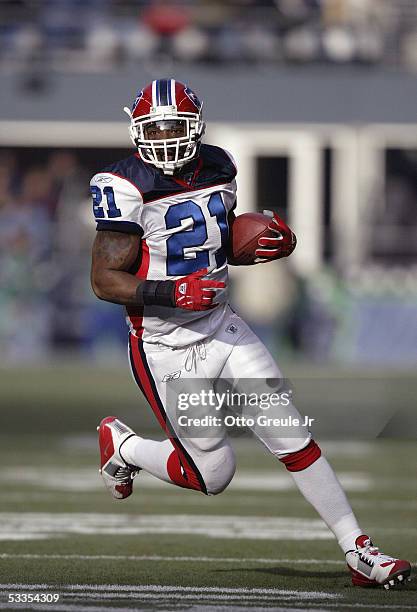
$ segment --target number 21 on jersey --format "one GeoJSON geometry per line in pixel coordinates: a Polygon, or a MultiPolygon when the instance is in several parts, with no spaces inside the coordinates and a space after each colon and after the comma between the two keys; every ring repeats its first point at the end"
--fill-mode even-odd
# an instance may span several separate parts
{"type": "MultiPolygon", "coordinates": [[[[170,206],[165,216],[166,229],[173,229],[182,225],[182,221],[191,218],[194,226],[190,229],[184,229],[171,235],[167,240],[167,276],[181,276],[190,274],[204,268],[208,268],[210,264],[210,252],[208,248],[203,248],[209,237],[207,225],[201,206],[192,200],[188,200],[170,206]],[[191,252],[193,256],[187,256],[191,252]]],[[[225,250],[228,234],[227,213],[220,193],[213,193],[210,197],[207,207],[211,217],[215,217],[220,233],[220,244],[215,252],[216,268],[221,267],[226,261],[226,254],[225,250]]]]}

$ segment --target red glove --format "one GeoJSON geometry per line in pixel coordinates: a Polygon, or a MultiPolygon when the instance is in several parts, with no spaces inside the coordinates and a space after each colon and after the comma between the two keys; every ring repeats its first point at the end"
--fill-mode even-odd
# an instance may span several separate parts
{"type": "Polygon", "coordinates": [[[216,295],[216,290],[225,288],[226,284],[222,282],[210,280],[206,280],[203,278],[207,273],[207,268],[199,271],[174,281],[175,285],[175,289],[174,298],[176,307],[197,311],[208,310],[213,308],[218,304],[213,302],[216,295]]]}
{"type": "Polygon", "coordinates": [[[256,258],[254,263],[263,263],[288,256],[292,253],[296,246],[297,241],[295,235],[285,222],[276,213],[264,209],[263,214],[271,217],[271,222],[268,227],[276,235],[273,237],[261,237],[258,241],[259,248],[255,252],[256,258]]]}

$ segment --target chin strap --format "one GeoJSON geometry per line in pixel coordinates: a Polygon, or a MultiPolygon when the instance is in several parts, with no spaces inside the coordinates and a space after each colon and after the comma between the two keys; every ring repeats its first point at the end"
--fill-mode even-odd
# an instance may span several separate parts
{"type": "Polygon", "coordinates": [[[162,172],[167,175],[172,176],[177,168],[173,169],[161,168],[162,172]]]}

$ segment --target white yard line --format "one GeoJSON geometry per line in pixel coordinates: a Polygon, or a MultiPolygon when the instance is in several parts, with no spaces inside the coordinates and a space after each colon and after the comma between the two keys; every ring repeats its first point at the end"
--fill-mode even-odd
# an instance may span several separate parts
{"type": "MultiPolygon", "coordinates": [[[[80,603],[68,604],[25,604],[25,610],[32,610],[50,612],[133,612],[132,611],[140,612],[141,608],[122,607],[87,605],[80,605],[80,603]]],[[[255,612],[294,612],[306,612],[306,607],[259,607],[247,606],[195,605],[186,608],[187,612],[255,612]]],[[[313,603],[308,603],[308,609],[313,609],[317,612],[327,612],[328,610],[341,609],[349,610],[367,608],[365,609],[387,610],[417,610],[417,606],[407,605],[400,605],[356,604],[352,603],[340,604],[319,604],[319,607],[313,603]]],[[[16,604],[0,603],[0,610],[10,610],[14,609],[22,611],[22,604],[16,604]]],[[[180,610],[185,609],[179,604],[176,608],[180,610]]],[[[174,603],[170,602],[170,609],[174,609],[174,603]]],[[[148,605],[143,611],[149,612],[148,605]]],[[[84,601],[80,598],[80,602],[84,601]]]]}
{"type": "Polygon", "coordinates": [[[321,608],[334,609],[345,608],[349,610],[352,609],[360,608],[383,610],[391,610],[395,609],[404,610],[408,609],[413,610],[417,610],[417,605],[412,605],[378,604],[370,604],[352,603],[348,602],[344,603],[325,603],[325,602],[318,604],[312,602],[308,604],[308,608],[311,609],[317,610],[316,606],[320,605],[321,608]]]}
{"type": "MultiPolygon", "coordinates": [[[[63,597],[70,599],[71,603],[51,604],[25,604],[25,609],[77,612],[100,612],[104,610],[108,612],[129,612],[132,608],[96,606],[92,603],[97,600],[106,601],[122,601],[130,599],[137,603],[148,603],[152,601],[169,602],[170,607],[181,601],[199,600],[197,604],[187,608],[189,612],[239,612],[254,609],[251,604],[258,602],[276,602],[278,597],[286,603],[286,607],[256,607],[256,611],[297,612],[304,612],[306,608],[292,607],[291,603],[300,605],[305,602],[309,609],[322,610],[346,609],[407,610],[417,610],[417,605],[371,604],[350,603],[341,601],[341,594],[318,591],[300,591],[281,589],[259,588],[188,587],[173,585],[98,585],[78,584],[61,587],[44,584],[0,584],[0,596],[15,592],[58,592],[63,597]],[[200,604],[201,601],[224,602],[224,606],[200,604]],[[93,605],[79,605],[89,599],[93,605]],[[242,604],[238,608],[234,602],[242,604]]],[[[0,609],[22,609],[22,604],[0,604],[0,609]]],[[[136,605],[135,610],[141,610],[136,605]]]]}
{"type": "MultiPolygon", "coordinates": [[[[103,490],[103,483],[97,472],[91,468],[75,468],[37,467],[21,466],[10,467],[0,474],[0,483],[6,483],[21,484],[38,487],[42,490],[53,490],[65,492],[90,492],[103,490]]],[[[278,469],[276,470],[246,470],[238,471],[229,486],[230,491],[283,491],[296,490],[294,482],[290,475],[278,469]]],[[[351,492],[361,492],[370,490],[373,486],[373,481],[368,474],[360,472],[339,472],[338,477],[345,489],[351,492]]],[[[137,482],[138,487],[146,489],[161,489],[172,486],[142,471],[137,482]]]]}
{"type": "MultiPolygon", "coordinates": [[[[130,607],[97,606],[92,603],[91,605],[80,605],[86,601],[82,598],[77,599],[72,599],[73,603],[51,604],[25,604],[25,610],[41,610],[58,612],[129,612],[142,610],[136,604],[134,608],[130,607]]],[[[238,605],[213,605],[197,604],[186,608],[187,612],[246,612],[256,610],[256,612],[305,612],[307,607],[280,607],[272,606],[264,607],[249,605],[250,606],[238,605]]],[[[322,612],[330,610],[341,609],[349,610],[354,609],[399,610],[417,610],[417,605],[373,604],[347,603],[324,603],[317,604],[313,602],[308,602],[308,609],[313,609],[317,612],[322,612]]],[[[15,609],[22,610],[22,604],[18,604],[0,603],[0,609],[5,610],[15,609]]],[[[174,602],[169,602],[170,609],[177,609],[184,610],[184,607],[179,603],[176,607],[174,602]]],[[[118,599],[116,593],[114,599],[118,599]]],[[[144,608],[147,612],[149,607],[144,608]]],[[[135,603],[138,602],[135,598],[135,603]]]]}
{"type": "MultiPolygon", "coordinates": [[[[82,605],[78,604],[46,604],[45,606],[41,604],[25,604],[25,609],[50,612],[132,612],[132,610],[138,612],[141,608],[124,607],[120,607],[88,605],[82,605]]],[[[186,608],[187,612],[243,612],[254,611],[253,606],[241,606],[201,605],[192,605],[186,608]]],[[[256,606],[256,612],[305,612],[305,608],[291,607],[262,607],[256,606]]],[[[0,603],[0,610],[12,610],[10,609],[22,610],[22,604],[6,604],[0,603]]],[[[173,607],[173,602],[170,602],[170,610],[184,610],[181,604],[173,607]]],[[[315,608],[316,612],[324,612],[323,608],[315,608]]],[[[149,612],[148,605],[143,611],[149,612]]]]}
{"type": "MultiPolygon", "coordinates": [[[[132,600],[136,602],[164,602],[168,601],[178,602],[179,598],[183,602],[216,602],[230,604],[237,602],[241,604],[254,604],[261,602],[273,604],[280,600],[290,603],[309,601],[336,600],[341,595],[325,592],[310,592],[281,589],[194,587],[148,585],[70,585],[58,588],[51,585],[52,592],[60,592],[61,596],[72,602],[89,600],[93,602],[98,600],[103,602],[132,600]]],[[[39,592],[44,592],[49,589],[44,585],[25,585],[12,584],[8,585],[0,585],[0,596],[6,596],[11,592],[28,592],[32,591],[39,592]]]]}
{"type": "MultiPolygon", "coordinates": [[[[94,535],[135,535],[162,534],[204,536],[212,538],[257,540],[300,541],[332,540],[333,535],[321,519],[310,519],[294,517],[281,517],[259,516],[175,514],[175,521],[172,520],[172,514],[155,514],[149,515],[97,513],[54,513],[38,512],[20,513],[2,512],[0,516],[0,540],[31,540],[57,538],[71,534],[94,535]]],[[[374,532],[388,534],[413,536],[417,534],[417,528],[397,527],[393,528],[377,527],[374,532]]]]}
{"type": "MultiPolygon", "coordinates": [[[[133,592],[119,593],[113,592],[109,593],[101,592],[93,593],[84,592],[81,597],[65,593],[65,599],[71,601],[78,600],[97,602],[95,601],[109,602],[134,600],[134,602],[147,601],[153,601],[157,602],[164,601],[170,601],[177,602],[179,597],[178,593],[141,593],[133,592]]],[[[182,601],[193,602],[198,601],[217,602],[226,603],[231,602],[250,603],[265,602],[276,603],[278,596],[254,595],[235,594],[231,595],[224,593],[215,593],[211,594],[205,593],[181,593],[180,597],[182,601]]],[[[304,601],[308,598],[290,595],[281,597],[286,603],[304,601]]],[[[4,592],[0,591],[0,595],[7,597],[8,592],[4,592]]],[[[323,599],[319,596],[318,600],[323,599]]]]}
{"type": "MultiPolygon", "coordinates": [[[[6,499],[2,499],[2,504],[6,509],[6,504],[13,507],[17,503],[24,503],[27,507],[32,501],[45,503],[47,502],[62,503],[69,491],[61,491],[62,497],[57,499],[57,491],[26,491],[17,492],[9,492],[6,499]]],[[[384,499],[378,501],[378,508],[382,510],[417,510],[417,500],[402,500],[384,499]]],[[[232,499],[234,505],[238,506],[253,507],[256,509],[259,505],[259,495],[249,495],[241,496],[235,494],[232,499]]],[[[182,511],[184,507],[184,490],[170,487],[170,498],[169,503],[172,508],[180,507],[182,511]]],[[[202,495],[194,495],[187,497],[187,503],[191,509],[196,506],[203,507],[207,505],[207,498],[202,495]]],[[[375,500],[358,497],[354,499],[354,508],[375,508],[375,500]]],[[[299,497],[298,489],[294,489],[290,492],[299,497]]],[[[100,485],[100,491],[103,492],[104,488],[100,485]]],[[[250,494],[250,489],[245,491],[250,494]]]]}
{"type": "Polygon", "coordinates": [[[88,513],[34,513],[0,513],[0,540],[27,540],[43,538],[54,538],[69,534],[108,535],[170,534],[179,535],[201,535],[213,538],[231,539],[296,540],[329,540],[334,537],[321,519],[307,519],[287,517],[267,517],[257,516],[176,514],[174,523],[171,514],[163,515],[135,515],[88,513]]]}
{"type": "MultiPolygon", "coordinates": [[[[71,554],[67,555],[61,554],[26,554],[0,553],[0,559],[14,558],[29,559],[51,559],[96,560],[143,561],[191,562],[238,563],[248,563],[271,564],[283,563],[307,565],[346,565],[345,561],[341,560],[306,558],[267,558],[227,557],[189,556],[173,556],[151,555],[85,555],[71,554]]],[[[413,565],[417,565],[417,560],[409,562],[413,565]]]]}
{"type": "MultiPolygon", "coordinates": [[[[369,456],[380,449],[381,445],[379,440],[366,441],[358,440],[323,440],[320,444],[326,455],[330,456],[334,456],[338,458],[347,456],[356,458],[369,456]]],[[[59,445],[66,451],[72,452],[79,450],[96,452],[97,446],[97,435],[83,434],[75,434],[62,437],[58,441],[59,445]]],[[[241,438],[233,440],[233,446],[238,452],[253,454],[254,450],[259,453],[259,447],[254,440],[241,438]]]]}
{"type": "MultiPolygon", "coordinates": [[[[169,601],[172,606],[180,596],[181,601],[205,600],[226,603],[223,607],[198,604],[189,608],[189,612],[218,612],[222,610],[226,612],[253,609],[250,605],[257,601],[276,602],[278,597],[289,605],[295,603],[308,602],[308,608],[318,610],[363,608],[388,610],[397,609],[417,610],[417,605],[368,604],[352,603],[340,601],[341,594],[322,592],[310,592],[279,589],[262,589],[199,587],[192,587],[145,585],[69,585],[58,588],[54,585],[38,584],[0,584],[0,595],[6,595],[11,592],[59,592],[61,596],[71,599],[71,603],[25,605],[25,609],[68,611],[79,611],[83,610],[92,612],[101,610],[114,611],[128,611],[132,608],[112,607],[88,605],[79,605],[89,599],[92,603],[98,599],[102,601],[121,601],[132,598],[134,602],[169,601]],[[249,603],[249,608],[243,605],[238,607],[231,602],[249,603]]],[[[303,612],[307,608],[289,607],[257,607],[256,611],[264,610],[285,612],[290,610],[303,612]]],[[[21,604],[13,605],[0,603],[0,609],[23,609],[21,604]]]]}
{"type": "Polygon", "coordinates": [[[40,559],[49,560],[53,559],[60,560],[80,560],[93,561],[106,560],[126,562],[126,561],[139,562],[143,561],[164,562],[186,562],[217,563],[237,563],[276,564],[284,563],[306,565],[346,565],[345,561],[341,560],[302,559],[278,558],[213,557],[201,556],[172,556],[150,555],[103,555],[53,554],[26,554],[0,553],[0,559],[26,559],[31,560],[40,559]]]}
{"type": "Polygon", "coordinates": [[[124,592],[144,594],[149,593],[163,594],[165,596],[169,594],[196,594],[200,595],[205,594],[213,594],[246,596],[299,597],[310,599],[336,599],[341,598],[339,594],[317,591],[304,591],[270,588],[251,588],[243,587],[239,588],[229,587],[196,587],[173,585],[135,585],[113,584],[71,584],[59,587],[54,585],[40,584],[25,584],[11,583],[7,584],[0,584],[0,590],[5,591],[16,589],[34,591],[48,589],[54,592],[58,592],[62,590],[66,593],[79,592],[86,594],[86,592],[108,592],[118,594],[124,592]]]}

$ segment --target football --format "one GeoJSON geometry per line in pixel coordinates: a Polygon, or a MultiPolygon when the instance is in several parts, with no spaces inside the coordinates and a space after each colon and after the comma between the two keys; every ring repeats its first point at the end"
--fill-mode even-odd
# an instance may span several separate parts
{"type": "Polygon", "coordinates": [[[255,213],[251,212],[238,215],[233,223],[231,230],[231,246],[233,257],[233,263],[240,265],[249,265],[253,264],[256,258],[255,251],[258,247],[258,241],[260,237],[276,237],[276,235],[270,230],[268,226],[271,222],[271,217],[265,215],[261,213],[255,213]]]}

